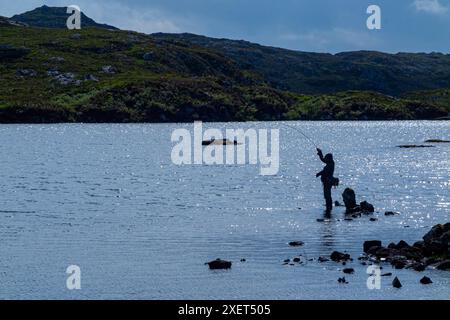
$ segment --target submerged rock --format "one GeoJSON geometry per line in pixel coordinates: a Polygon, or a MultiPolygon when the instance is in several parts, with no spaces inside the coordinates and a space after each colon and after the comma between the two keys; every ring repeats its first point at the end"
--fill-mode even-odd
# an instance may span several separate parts
{"type": "Polygon", "coordinates": [[[208,264],[210,269],[212,270],[223,269],[230,269],[232,265],[232,262],[219,259],[216,259],[216,260],[206,263],[207,264],[208,264]]]}

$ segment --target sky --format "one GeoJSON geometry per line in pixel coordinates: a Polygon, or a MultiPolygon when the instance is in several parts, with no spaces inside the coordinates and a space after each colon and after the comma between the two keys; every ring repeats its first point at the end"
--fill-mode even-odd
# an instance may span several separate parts
{"type": "Polygon", "coordinates": [[[111,24],[122,29],[139,31],[144,33],[165,32],[176,33],[187,32],[220,38],[241,39],[266,45],[304,51],[333,53],[345,51],[364,50],[375,50],[394,53],[399,52],[437,52],[450,53],[450,0],[259,0],[72,0],[68,1],[54,0],[22,0],[18,1],[0,0],[0,15],[9,16],[27,11],[44,4],[51,6],[78,5],[85,14],[98,22],[111,24]],[[381,30],[369,30],[366,25],[366,21],[369,16],[366,11],[369,5],[378,5],[381,9],[381,30]]]}

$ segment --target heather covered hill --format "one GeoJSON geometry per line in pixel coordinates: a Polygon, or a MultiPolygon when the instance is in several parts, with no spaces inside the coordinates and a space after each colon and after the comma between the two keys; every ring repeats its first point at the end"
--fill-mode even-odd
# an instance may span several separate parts
{"type": "Polygon", "coordinates": [[[279,89],[306,94],[314,94],[331,93],[350,90],[374,91],[390,95],[398,96],[407,92],[422,90],[430,90],[450,87],[450,55],[438,53],[404,53],[392,54],[369,51],[347,52],[336,54],[302,52],[263,46],[245,41],[237,41],[225,39],[217,39],[190,34],[164,34],[160,33],[152,36],[169,41],[182,42],[214,49],[237,62],[240,67],[253,70],[259,73],[273,86],[279,89]]]}
{"type": "Polygon", "coordinates": [[[303,119],[310,120],[436,119],[448,116],[450,109],[449,56],[441,54],[402,54],[394,55],[372,52],[356,52],[333,55],[329,54],[305,53],[260,46],[243,41],[221,40],[186,34],[176,35],[156,34],[150,35],[95,26],[72,31],[60,26],[61,12],[54,16],[55,8],[38,8],[47,22],[46,28],[30,26],[7,18],[0,18],[0,123],[41,122],[181,122],[197,120],[214,121],[293,120],[303,119]]]}

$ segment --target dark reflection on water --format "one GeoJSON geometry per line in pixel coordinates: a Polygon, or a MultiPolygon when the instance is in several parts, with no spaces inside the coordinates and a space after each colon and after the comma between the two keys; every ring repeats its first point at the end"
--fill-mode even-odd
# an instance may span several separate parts
{"type": "Polygon", "coordinates": [[[367,200],[376,206],[378,222],[371,222],[367,216],[347,222],[342,208],[335,208],[330,217],[325,217],[320,181],[313,176],[322,167],[313,148],[295,131],[275,123],[213,124],[220,128],[280,128],[280,173],[273,177],[261,177],[258,166],[174,166],[170,160],[172,130],[181,127],[191,129],[193,125],[0,125],[0,157],[2,165],[0,172],[0,298],[36,298],[215,299],[219,298],[288,299],[406,299],[449,298],[450,275],[429,269],[423,275],[409,270],[393,271],[405,286],[399,291],[390,287],[391,278],[382,279],[382,290],[368,291],[366,269],[357,262],[364,240],[381,239],[386,243],[403,239],[411,243],[419,239],[432,225],[449,220],[450,206],[450,145],[438,145],[432,149],[397,149],[400,144],[420,144],[428,138],[450,138],[450,122],[300,122],[289,124],[301,127],[327,152],[334,152],[337,173],[342,185],[332,193],[336,200],[346,186],[356,189],[359,201],[367,200]],[[337,278],[342,276],[341,265],[309,261],[301,266],[283,266],[282,261],[301,255],[310,259],[328,255],[335,250],[349,252],[355,260],[350,266],[357,272],[347,277],[348,285],[337,285],[337,278]],[[72,264],[80,265],[82,272],[82,291],[66,290],[66,268],[72,264]],[[202,263],[218,257],[234,261],[232,271],[211,273],[202,263]],[[424,275],[430,276],[435,284],[426,287],[419,284],[419,279],[424,275]],[[298,248],[288,247],[288,241],[304,240],[305,246],[298,248]],[[400,212],[400,216],[384,217],[386,210],[400,212]]]}

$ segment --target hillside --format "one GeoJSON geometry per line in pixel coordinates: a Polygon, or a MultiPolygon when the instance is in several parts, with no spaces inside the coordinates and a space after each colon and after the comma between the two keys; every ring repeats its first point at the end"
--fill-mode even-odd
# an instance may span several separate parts
{"type": "MultiPolygon", "coordinates": [[[[298,69],[302,66],[281,63],[287,53],[295,60],[302,55],[303,65],[314,64],[322,71],[326,67],[330,75],[336,73],[329,63],[329,59],[349,60],[350,65],[356,62],[347,55],[356,55],[359,65],[373,59],[366,53],[351,53],[336,55],[300,53],[281,49],[263,47],[245,42],[228,41],[189,35],[190,38],[221,44],[216,46],[186,39],[186,35],[161,35],[147,35],[134,32],[93,27],[72,31],[62,28],[43,29],[32,27],[3,18],[0,22],[0,123],[85,122],[189,122],[194,120],[213,121],[291,120],[303,119],[314,120],[433,119],[448,116],[450,109],[449,83],[447,88],[416,92],[406,92],[407,86],[395,80],[402,95],[391,96],[365,88],[363,78],[359,84],[356,76],[347,79],[341,74],[338,87],[327,87],[326,75],[318,75],[316,86],[309,83],[311,90],[288,90],[274,83],[272,76],[282,72],[276,68],[298,69]],[[251,54],[231,53],[236,43],[252,52],[256,46],[262,52],[258,59],[250,59],[251,54]],[[255,61],[276,60],[276,52],[280,52],[277,65],[272,68],[259,66],[255,61]],[[247,64],[240,56],[248,57],[247,64]]],[[[409,72],[437,67],[429,77],[445,76],[445,63],[447,55],[423,55],[427,59],[435,58],[435,64],[417,65],[409,72]]],[[[438,86],[438,82],[415,81],[414,87],[424,90],[438,86]]],[[[298,76],[301,86],[310,80],[298,76]]]]}
{"type": "Polygon", "coordinates": [[[368,90],[396,96],[412,91],[423,90],[431,90],[450,87],[450,56],[439,53],[405,53],[391,54],[370,51],[348,52],[336,54],[310,53],[263,46],[245,41],[240,41],[210,38],[191,34],[165,34],[159,33],[152,36],[163,40],[188,43],[213,49],[221,52],[238,63],[240,67],[253,70],[259,73],[275,87],[279,89],[306,94],[332,93],[349,90],[368,90]]]}

